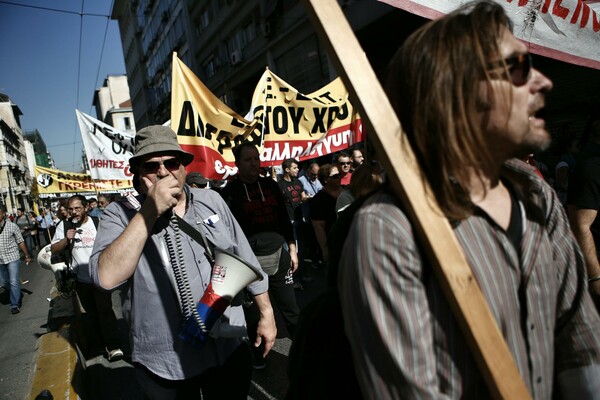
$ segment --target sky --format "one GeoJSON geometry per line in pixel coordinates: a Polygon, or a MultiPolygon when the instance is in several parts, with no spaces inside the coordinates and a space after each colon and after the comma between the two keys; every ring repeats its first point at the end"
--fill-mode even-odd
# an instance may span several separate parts
{"type": "Polygon", "coordinates": [[[37,0],[0,0],[0,92],[9,96],[22,112],[21,125],[23,131],[38,130],[41,134],[58,170],[81,172],[82,140],[75,113],[77,109],[96,118],[95,109],[92,105],[95,89],[101,87],[107,75],[121,75],[126,73],[117,21],[108,19],[114,0],[63,0],[59,1],[37,0]]]}

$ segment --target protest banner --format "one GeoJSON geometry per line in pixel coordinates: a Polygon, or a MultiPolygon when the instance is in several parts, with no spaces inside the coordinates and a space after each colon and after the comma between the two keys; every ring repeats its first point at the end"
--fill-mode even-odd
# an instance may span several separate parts
{"type": "MultiPolygon", "coordinates": [[[[598,44],[600,37],[600,17],[597,13],[597,1],[565,0],[493,0],[502,5],[514,25],[513,29],[515,36],[525,42],[531,52],[537,54],[566,62],[591,68],[600,69],[600,48],[598,44]]],[[[430,19],[435,19],[454,10],[465,2],[461,0],[378,0],[417,15],[430,19]]]]}
{"type": "Polygon", "coordinates": [[[174,53],[173,60],[171,111],[171,126],[178,136],[178,141],[183,149],[195,155],[194,161],[186,168],[190,171],[197,171],[212,179],[226,179],[238,173],[231,149],[243,141],[250,141],[259,148],[262,166],[279,165],[284,159],[293,157],[303,161],[338,151],[362,140],[362,123],[357,113],[348,101],[348,94],[339,78],[315,92],[308,95],[302,94],[267,69],[255,89],[251,109],[247,117],[242,117],[218,99],[174,53]]]}
{"type": "Polygon", "coordinates": [[[129,169],[129,159],[133,154],[135,132],[128,132],[117,129],[98,120],[76,109],[76,113],[84,146],[85,153],[88,160],[90,170],[91,178],[95,180],[131,180],[133,174],[129,169]]]}
{"type": "Polygon", "coordinates": [[[35,176],[38,187],[39,198],[69,197],[77,194],[85,196],[92,196],[99,192],[112,193],[133,191],[132,180],[106,179],[94,180],[89,174],[75,173],[52,169],[44,167],[35,166],[35,176]]]}
{"type": "Polygon", "coordinates": [[[262,76],[253,96],[251,110],[245,118],[257,121],[254,131],[259,131],[264,141],[262,157],[271,165],[280,165],[282,161],[288,158],[295,158],[302,161],[337,152],[363,140],[362,122],[358,113],[349,101],[348,93],[341,79],[337,78],[322,88],[307,95],[302,94],[267,68],[262,76]]]}
{"type": "MultiPolygon", "coordinates": [[[[177,56],[174,51],[172,65],[171,123],[171,127],[177,134],[178,141],[183,150],[190,152],[195,156],[193,162],[187,167],[187,171],[198,171],[208,178],[215,179],[225,179],[237,173],[231,149],[238,143],[247,138],[253,127],[254,122],[248,121],[239,115],[216,97],[177,56]]],[[[253,140],[260,149],[260,139],[253,140]]]]}

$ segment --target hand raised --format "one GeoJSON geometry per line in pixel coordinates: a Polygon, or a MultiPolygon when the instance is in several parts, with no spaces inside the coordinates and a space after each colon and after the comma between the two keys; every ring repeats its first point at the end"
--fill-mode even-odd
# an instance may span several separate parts
{"type": "Polygon", "coordinates": [[[146,207],[151,207],[156,214],[157,217],[163,214],[167,211],[175,207],[182,195],[182,190],[180,182],[173,175],[168,175],[165,177],[160,179],[153,183],[146,177],[141,177],[142,180],[147,189],[147,198],[143,205],[146,207]]]}

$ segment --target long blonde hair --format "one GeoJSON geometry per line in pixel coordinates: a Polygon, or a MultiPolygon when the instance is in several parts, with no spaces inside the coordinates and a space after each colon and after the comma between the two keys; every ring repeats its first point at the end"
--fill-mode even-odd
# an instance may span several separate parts
{"type": "Polygon", "coordinates": [[[499,58],[499,44],[505,28],[511,29],[510,22],[501,6],[490,1],[483,1],[469,4],[437,20],[431,21],[412,34],[400,48],[390,63],[386,88],[390,99],[401,121],[425,175],[440,206],[447,217],[460,220],[472,214],[474,207],[469,196],[468,189],[472,171],[480,171],[493,163],[487,145],[480,114],[491,106],[491,96],[481,99],[480,81],[488,84],[487,94],[492,93],[488,71],[492,61],[499,58]]]}

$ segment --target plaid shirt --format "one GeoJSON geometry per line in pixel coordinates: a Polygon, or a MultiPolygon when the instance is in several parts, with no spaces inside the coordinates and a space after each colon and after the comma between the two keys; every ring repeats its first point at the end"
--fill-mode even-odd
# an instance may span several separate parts
{"type": "Polygon", "coordinates": [[[7,218],[5,216],[4,222],[0,222],[0,229],[3,233],[0,233],[0,264],[7,264],[20,259],[19,247],[17,246],[24,240],[17,225],[16,225],[7,218]],[[3,225],[5,229],[2,229],[3,225]]]}

